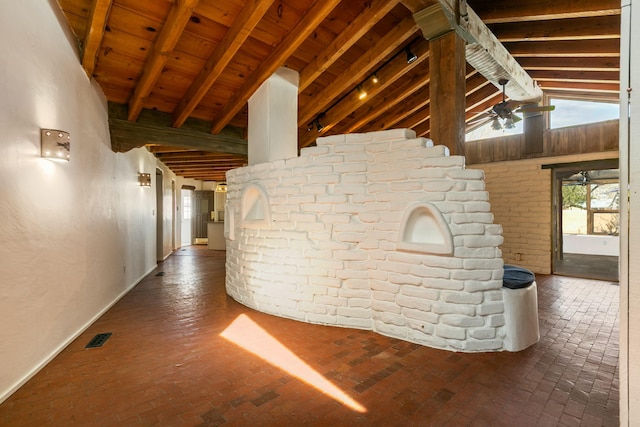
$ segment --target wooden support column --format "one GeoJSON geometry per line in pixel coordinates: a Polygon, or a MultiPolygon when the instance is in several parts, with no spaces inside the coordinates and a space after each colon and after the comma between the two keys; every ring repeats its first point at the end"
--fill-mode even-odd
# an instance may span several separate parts
{"type": "Polygon", "coordinates": [[[430,45],[429,67],[430,73],[430,108],[431,114],[430,121],[431,129],[430,136],[435,144],[448,146],[451,155],[464,155],[465,127],[465,73],[466,69],[465,54],[465,41],[453,31],[429,41],[430,45]]]}
{"type": "Polygon", "coordinates": [[[534,154],[543,153],[544,147],[544,117],[542,113],[538,112],[534,113],[523,113],[524,125],[525,149],[525,154],[534,154]]]}

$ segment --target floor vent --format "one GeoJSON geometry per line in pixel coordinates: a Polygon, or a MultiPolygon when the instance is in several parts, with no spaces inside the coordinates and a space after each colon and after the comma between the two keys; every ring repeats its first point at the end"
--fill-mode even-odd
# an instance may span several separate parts
{"type": "Polygon", "coordinates": [[[113,333],[101,333],[103,334],[98,334],[84,347],[87,348],[94,348],[101,347],[107,340],[112,334],[113,333]]]}
{"type": "Polygon", "coordinates": [[[164,276],[164,272],[160,271],[162,272],[158,272],[155,276],[164,276]]]}

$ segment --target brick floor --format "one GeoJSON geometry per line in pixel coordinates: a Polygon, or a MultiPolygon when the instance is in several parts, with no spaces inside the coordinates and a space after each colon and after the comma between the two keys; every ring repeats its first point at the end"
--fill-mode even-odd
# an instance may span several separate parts
{"type": "MultiPolygon", "coordinates": [[[[366,331],[307,324],[255,312],[231,300],[224,292],[224,253],[189,246],[170,257],[32,379],[0,406],[0,425],[21,426],[111,426],[146,425],[191,426],[369,425],[384,426],[553,426],[557,425],[618,426],[618,285],[613,283],[556,276],[537,276],[541,341],[523,352],[468,354],[431,349],[366,331]],[[367,411],[360,413],[308,384],[298,376],[276,367],[219,335],[238,318],[249,319],[286,347],[296,357],[367,411]],[[102,348],[84,349],[95,334],[113,332],[102,348]]],[[[262,338],[249,337],[249,342],[270,353],[262,338]]],[[[301,363],[288,360],[287,369],[301,363]]]]}

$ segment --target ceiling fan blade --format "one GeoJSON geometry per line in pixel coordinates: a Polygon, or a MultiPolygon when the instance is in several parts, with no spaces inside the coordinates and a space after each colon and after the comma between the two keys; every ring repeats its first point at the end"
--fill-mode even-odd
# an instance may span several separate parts
{"type": "Polygon", "coordinates": [[[473,129],[476,129],[486,125],[487,124],[492,122],[496,118],[492,117],[485,117],[485,118],[467,123],[466,128],[465,128],[467,132],[473,129]]]}
{"type": "Polygon", "coordinates": [[[495,119],[494,115],[489,112],[485,112],[475,117],[466,124],[467,129],[468,127],[478,125],[476,124],[486,121],[495,119]]]}
{"type": "Polygon", "coordinates": [[[523,113],[530,113],[548,111],[554,111],[556,106],[550,105],[547,106],[523,106],[514,111],[514,112],[523,113]]]}
{"type": "Polygon", "coordinates": [[[509,100],[505,102],[505,108],[511,110],[513,110],[523,105],[523,102],[519,101],[511,100],[509,100]]]}

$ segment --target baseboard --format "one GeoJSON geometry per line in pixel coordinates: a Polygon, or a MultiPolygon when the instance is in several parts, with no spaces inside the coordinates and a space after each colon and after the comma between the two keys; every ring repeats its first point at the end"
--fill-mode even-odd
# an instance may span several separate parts
{"type": "Polygon", "coordinates": [[[155,265],[145,273],[131,285],[122,292],[110,303],[85,324],[74,334],[65,341],[39,363],[26,375],[12,386],[0,394],[0,405],[41,370],[69,345],[85,331],[96,321],[145,278],[158,266],[155,265]]]}

